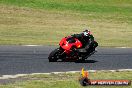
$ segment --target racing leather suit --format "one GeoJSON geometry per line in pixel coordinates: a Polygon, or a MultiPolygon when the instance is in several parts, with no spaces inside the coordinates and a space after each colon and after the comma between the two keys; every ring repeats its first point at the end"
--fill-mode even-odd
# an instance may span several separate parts
{"type": "Polygon", "coordinates": [[[94,41],[94,38],[92,34],[91,34],[88,36],[84,36],[83,33],[79,33],[81,34],[77,34],[71,35],[71,36],[78,39],[80,42],[81,40],[82,46],[83,44],[82,48],[87,49],[85,50],[89,49],[90,46],[94,43],[95,43],[94,47],[95,49],[98,45],[98,43],[94,41]]]}

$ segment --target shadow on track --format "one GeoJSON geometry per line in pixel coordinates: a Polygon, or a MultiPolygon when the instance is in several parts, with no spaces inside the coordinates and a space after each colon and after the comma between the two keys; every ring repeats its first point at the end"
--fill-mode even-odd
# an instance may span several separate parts
{"type": "Polygon", "coordinates": [[[99,61],[93,60],[85,60],[83,61],[78,61],[74,63],[95,63],[99,61]]]}
{"type": "MultiPolygon", "coordinates": [[[[84,61],[81,60],[79,61],[65,61],[67,63],[69,62],[80,63],[95,63],[99,61],[94,60],[82,60],[84,61]]],[[[56,61],[61,63],[62,62],[65,62],[63,61],[56,61]]]]}

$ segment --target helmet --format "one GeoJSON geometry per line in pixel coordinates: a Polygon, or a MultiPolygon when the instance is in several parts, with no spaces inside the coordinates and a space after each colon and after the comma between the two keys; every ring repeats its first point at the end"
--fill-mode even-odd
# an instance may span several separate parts
{"type": "Polygon", "coordinates": [[[91,30],[87,30],[87,29],[83,31],[83,35],[85,36],[89,36],[91,34],[90,31],[91,30]]]}

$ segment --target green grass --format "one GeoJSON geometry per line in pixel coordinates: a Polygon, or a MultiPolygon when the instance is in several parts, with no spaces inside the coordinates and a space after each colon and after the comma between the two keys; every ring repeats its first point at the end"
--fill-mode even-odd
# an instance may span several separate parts
{"type": "Polygon", "coordinates": [[[0,0],[0,44],[3,45],[11,45],[9,44],[16,45],[30,44],[51,45],[57,45],[61,38],[74,33],[78,33],[80,32],[85,28],[90,28],[95,38],[99,43],[99,46],[121,46],[132,47],[132,0],[0,0]]]}
{"type": "MultiPolygon", "coordinates": [[[[1,88],[83,88],[79,83],[78,78],[79,80],[80,74],[81,73],[73,73],[75,74],[71,73],[64,73],[62,74],[58,74],[42,75],[29,75],[24,77],[20,77],[22,78],[25,79],[23,78],[27,79],[27,80],[19,82],[18,80],[15,80],[14,83],[1,84],[0,87],[1,88]]],[[[93,80],[96,79],[121,79],[132,80],[132,74],[131,76],[132,72],[131,71],[121,72],[107,72],[103,71],[105,72],[97,71],[99,72],[94,73],[96,72],[90,72],[89,75],[90,77],[89,78],[93,80]]],[[[104,88],[131,88],[132,86],[132,85],[130,86],[89,86],[85,88],[101,88],[99,87],[104,88]]],[[[20,78],[19,79],[20,81],[20,78]]]]}
{"type": "Polygon", "coordinates": [[[48,9],[63,10],[81,11],[96,12],[122,12],[122,13],[127,12],[125,13],[129,12],[127,13],[131,12],[131,7],[132,1],[130,0],[93,0],[95,1],[91,0],[71,0],[73,1],[69,0],[51,0],[53,1],[49,0],[3,0],[0,2],[13,5],[29,7],[38,8],[48,9]]]}

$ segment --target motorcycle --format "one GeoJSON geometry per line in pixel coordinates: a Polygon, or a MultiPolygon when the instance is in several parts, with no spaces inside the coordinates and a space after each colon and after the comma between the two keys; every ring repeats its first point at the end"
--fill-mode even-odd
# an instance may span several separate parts
{"type": "Polygon", "coordinates": [[[91,43],[88,49],[82,48],[83,47],[83,43],[76,38],[75,38],[71,36],[67,36],[69,37],[62,38],[59,44],[60,47],[54,50],[50,53],[48,58],[49,60],[49,62],[55,62],[60,61],[64,62],[71,61],[76,61],[83,60],[81,61],[85,60],[90,56],[96,52],[95,49],[97,46],[97,42],[95,41],[91,42],[91,43]]]}

